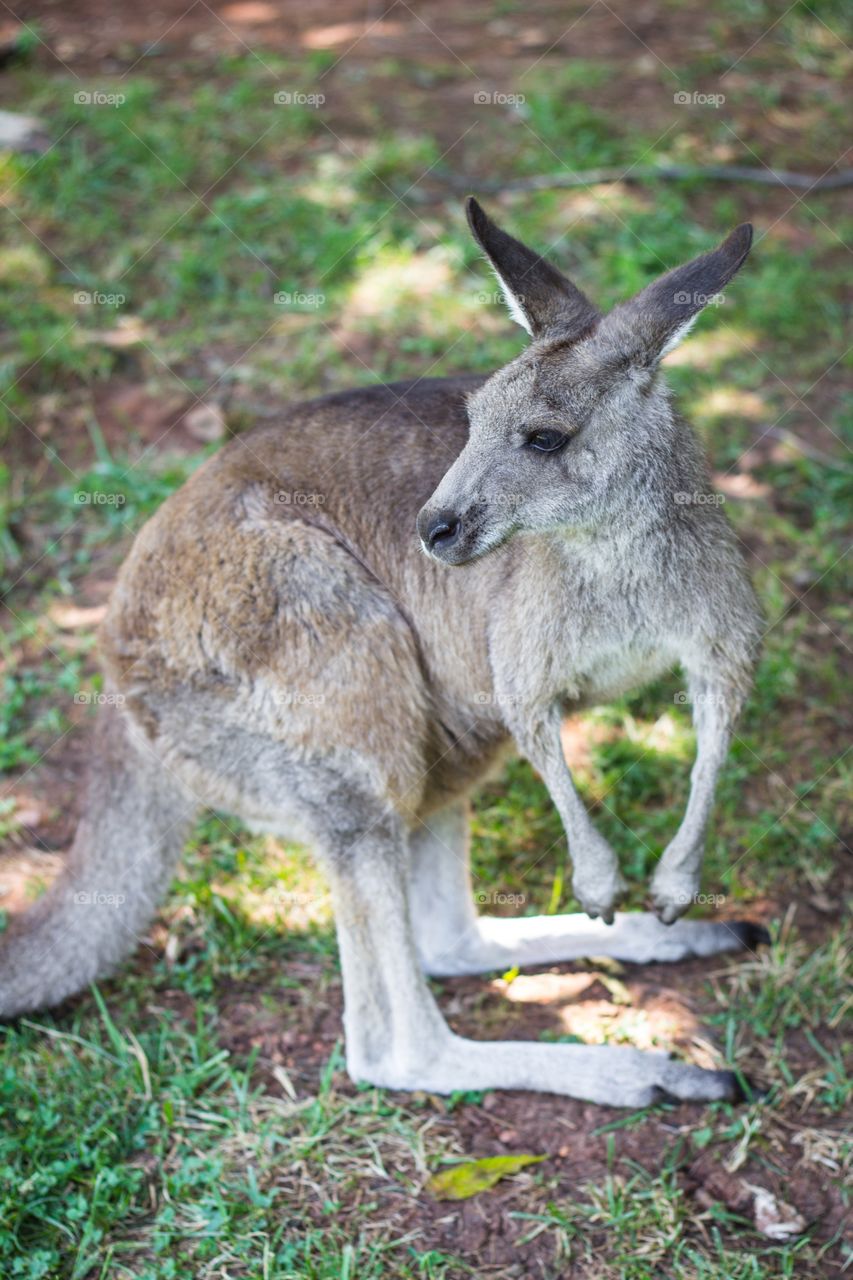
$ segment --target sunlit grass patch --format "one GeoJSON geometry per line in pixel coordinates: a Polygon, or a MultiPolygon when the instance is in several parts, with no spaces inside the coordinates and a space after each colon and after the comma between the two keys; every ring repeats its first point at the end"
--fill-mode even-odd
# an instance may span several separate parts
{"type": "Polygon", "coordinates": [[[330,892],[322,875],[307,851],[299,846],[284,846],[277,839],[267,836],[245,841],[237,849],[232,861],[230,843],[226,851],[221,849],[214,868],[203,867],[202,874],[210,886],[210,892],[237,911],[251,924],[274,927],[281,932],[303,932],[314,926],[331,927],[332,919],[330,892]]]}

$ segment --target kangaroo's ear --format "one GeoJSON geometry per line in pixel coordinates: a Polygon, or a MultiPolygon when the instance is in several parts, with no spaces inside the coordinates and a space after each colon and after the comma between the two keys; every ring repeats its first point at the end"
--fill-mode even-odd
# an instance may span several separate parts
{"type": "Polygon", "coordinates": [[[599,312],[583,293],[546,260],[498,227],[486,214],[473,197],[468,197],[466,204],[467,217],[473,236],[489,260],[504,294],[512,317],[534,338],[578,337],[590,331],[601,318],[599,312]]]}
{"type": "Polygon", "coordinates": [[[598,338],[616,356],[640,368],[652,368],[685,337],[701,310],[708,304],[717,300],[721,291],[743,264],[751,247],[753,231],[751,224],[745,223],[736,228],[717,248],[664,274],[629,301],[614,308],[599,327],[598,338]]]}

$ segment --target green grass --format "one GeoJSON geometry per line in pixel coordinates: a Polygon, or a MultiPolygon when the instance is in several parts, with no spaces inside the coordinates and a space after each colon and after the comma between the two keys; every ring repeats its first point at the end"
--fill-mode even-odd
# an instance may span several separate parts
{"type": "MultiPolygon", "coordinates": [[[[344,1192],[378,1145],[396,1157],[400,1187],[411,1187],[419,1141],[414,1117],[384,1105],[374,1092],[343,1099],[332,1086],[341,1063],[331,1062],[317,1096],[298,1105],[269,1099],[251,1084],[252,1060],[238,1067],[217,1044],[214,1009],[199,1006],[193,1024],[168,1016],[150,1017],[142,1028],[137,1008],[117,1026],[97,992],[91,1016],[76,1019],[61,1032],[31,1021],[6,1038],[2,1086],[3,1105],[19,1130],[0,1139],[0,1164],[6,1189],[0,1210],[4,1227],[0,1249],[4,1274],[33,1278],[54,1275],[63,1264],[68,1274],[175,1277],[209,1274],[224,1264],[242,1274],[258,1274],[262,1265],[278,1276],[338,1276],[347,1260],[363,1276],[385,1275],[384,1259],[397,1248],[394,1240],[376,1242],[365,1232],[354,1237],[336,1222],[336,1194],[344,1192]],[[297,1235],[289,1184],[301,1175],[326,1179],[326,1202],[317,1204],[297,1235]],[[55,1098],[52,1086],[58,1070],[63,1074],[63,1100],[55,1098]],[[42,1048],[30,1049],[36,1033],[42,1048]],[[326,1161],[339,1160],[330,1172],[326,1161]]],[[[439,1277],[447,1273],[443,1260],[435,1254],[424,1267],[415,1264],[394,1274],[439,1277]]]]}
{"type": "MultiPolygon", "coordinates": [[[[825,33],[842,19],[836,4],[798,4],[725,82],[726,112],[672,112],[673,77],[658,64],[646,71],[655,123],[612,92],[637,67],[602,57],[547,62],[505,87],[526,97],[518,112],[476,106],[459,62],[385,57],[328,71],[330,112],[273,103],[275,90],[316,92],[334,57],[212,56],[166,77],[148,60],[119,83],[127,101],[113,110],[74,103],[80,81],[23,64],[7,73],[17,107],[43,116],[57,145],[43,157],[2,157],[0,288],[7,328],[0,342],[0,582],[9,610],[0,633],[0,768],[15,778],[91,714],[85,698],[98,690],[91,627],[68,632],[56,613],[113,575],[134,531],[216,446],[178,447],[169,426],[197,398],[215,393],[236,433],[288,398],[389,377],[490,369],[520,350],[521,337],[485,297],[494,289],[443,182],[449,173],[498,178],[661,159],[700,163],[710,155],[820,171],[836,158],[844,48],[825,33]],[[129,384],[175,406],[151,439],[131,417],[118,432],[103,407],[113,388],[129,384]],[[449,137],[441,96],[465,90],[449,137]],[[313,295],[309,304],[276,302],[276,294],[313,295]],[[761,130],[774,112],[772,148],[761,130]],[[115,302],[74,301],[81,292],[115,302]]],[[[0,1271],[13,1277],[185,1277],[436,1278],[481,1273],[471,1250],[435,1247],[437,1227],[407,1227],[428,1171],[462,1154],[489,1097],[397,1098],[349,1086],[324,1028],[290,1091],[272,1071],[280,1034],[296,1033],[338,995],[339,976],[327,891],[304,851],[253,837],[220,814],[200,823],[150,942],[114,979],[69,1008],[5,1028],[0,1053],[0,1271]]],[[[835,196],[776,201],[777,194],[693,183],[548,192],[489,201],[516,232],[552,254],[604,306],[641,287],[664,267],[705,249],[750,210],[762,233],[748,269],[702,319],[669,379],[721,473],[746,473],[762,487],[726,507],[750,553],[767,618],[764,659],[720,785],[702,887],[738,916],[797,901],[834,905],[839,836],[850,824],[850,756],[844,757],[844,646],[849,626],[849,394],[843,392],[845,223],[835,196]],[[743,455],[771,424],[781,431],[767,456],[743,455]]],[[[761,1181],[768,1169],[805,1169],[837,1194],[848,1158],[838,1132],[850,1095],[845,1009],[849,980],[841,928],[797,933],[798,916],[777,924],[770,949],[709,972],[703,1018],[726,1060],[770,1090],[765,1105],[705,1108],[667,1137],[665,1107],[609,1122],[598,1115],[579,1139],[608,1144],[600,1179],[570,1187],[549,1162],[515,1190],[508,1222],[556,1275],[652,1278],[822,1276],[842,1258],[838,1244],[812,1228],[797,1241],[773,1245],[720,1205],[698,1216],[684,1173],[698,1151],[761,1181]],[[638,1165],[631,1135],[648,1142],[648,1162],[638,1165]]],[[[694,742],[676,671],[650,688],[586,718],[588,752],[575,771],[586,802],[622,860],[636,907],[686,801],[694,742]]],[[[523,913],[573,909],[561,825],[534,771],[517,761],[478,798],[474,830],[475,888],[521,895],[523,913]]],[[[709,16],[714,39],[676,65],[682,84],[707,89],[780,14],[756,0],[709,16]]],[[[15,854],[28,838],[9,801],[0,806],[0,834],[15,854]]],[[[492,16],[510,21],[521,9],[500,2],[492,16]]]]}
{"type": "Polygon", "coordinates": [[[755,1238],[750,1253],[727,1249],[720,1226],[748,1227],[748,1223],[725,1214],[710,1225],[704,1247],[699,1249],[687,1238],[686,1227],[695,1210],[679,1184],[673,1167],[652,1178],[643,1167],[629,1165],[625,1173],[608,1175],[603,1183],[584,1187],[585,1198],[569,1204],[550,1203],[544,1213],[518,1215],[522,1222],[531,1224],[522,1240],[531,1240],[544,1233],[553,1243],[556,1255],[568,1266],[584,1262],[594,1265],[599,1280],[655,1280],[662,1275],[705,1280],[761,1280],[770,1275],[776,1280],[797,1275],[802,1246],[773,1247],[755,1238]],[[590,1242],[592,1232],[605,1228],[608,1234],[608,1252],[605,1260],[590,1242]]]}

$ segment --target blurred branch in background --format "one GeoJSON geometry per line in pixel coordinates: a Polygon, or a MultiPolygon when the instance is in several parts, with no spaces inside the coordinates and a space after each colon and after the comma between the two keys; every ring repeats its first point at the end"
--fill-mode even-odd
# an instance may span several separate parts
{"type": "MultiPolygon", "coordinates": [[[[587,170],[576,173],[562,173],[535,175],[521,179],[500,181],[477,179],[475,184],[471,179],[437,168],[433,172],[434,177],[442,181],[453,191],[467,192],[473,184],[479,192],[487,194],[535,192],[616,183],[652,183],[659,181],[745,182],[811,192],[828,191],[853,186],[853,169],[844,169],[822,176],[813,176],[800,173],[745,166],[705,166],[660,165],[655,166],[623,168],[615,167],[587,170]]],[[[435,199],[418,186],[412,190],[420,200],[435,199]]]]}

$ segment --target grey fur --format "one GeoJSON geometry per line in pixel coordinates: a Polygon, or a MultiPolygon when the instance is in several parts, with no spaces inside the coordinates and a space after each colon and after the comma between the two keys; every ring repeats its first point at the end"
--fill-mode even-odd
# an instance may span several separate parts
{"type": "Polygon", "coordinates": [[[662,1091],[692,1099],[733,1097],[731,1077],[669,1061],[665,1056],[603,1046],[467,1042],[449,1032],[424,980],[424,975],[482,972],[514,962],[547,964],[593,952],[639,962],[735,950],[752,936],[742,928],[694,920],[667,926],[647,913],[613,916],[622,885],[615,856],[594,828],[576,792],[560,746],[560,718],[636,687],[681,661],[697,724],[698,754],[683,823],[663,856],[652,883],[660,917],[673,922],[694,899],[717,772],[750,681],[760,618],[737,545],[720,511],[694,434],[673,411],[656,364],[706,299],[712,297],[742,263],[750,239],[745,229],[604,317],[552,266],[494,226],[474,202],[468,216],[533,343],[493,377],[399,383],[331,396],[291,408],[280,422],[238,437],[201,468],[140,532],[117,582],[101,638],[112,707],[105,710],[99,759],[67,873],[0,941],[0,1013],[55,1004],[114,966],[133,946],[163,891],[196,809],[217,805],[259,827],[309,842],[322,860],[332,885],[344,977],[347,1060],[352,1077],[404,1089],[531,1087],[621,1105],[645,1105],[662,1091]],[[465,797],[515,743],[540,770],[567,827],[576,894],[593,922],[579,916],[502,920],[476,916],[470,894],[465,797]],[[526,441],[533,430],[569,437],[552,453],[535,452],[526,441]]]}

